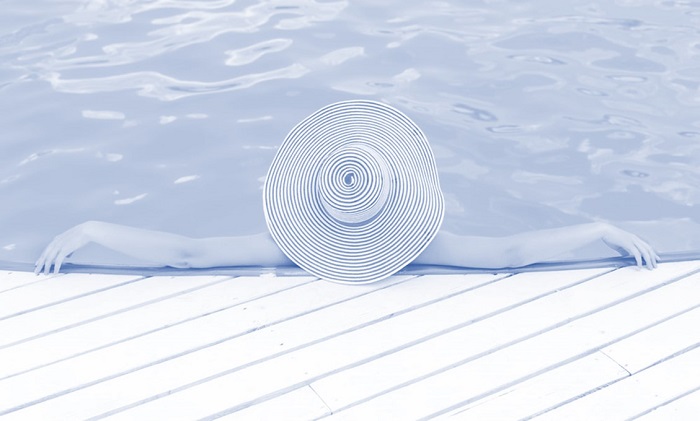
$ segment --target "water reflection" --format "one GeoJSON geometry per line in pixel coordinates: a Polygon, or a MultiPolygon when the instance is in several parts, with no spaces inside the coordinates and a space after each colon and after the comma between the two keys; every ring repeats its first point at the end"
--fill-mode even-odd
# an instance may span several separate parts
{"type": "Polygon", "coordinates": [[[92,93],[128,90],[136,90],[142,96],[155,98],[165,101],[171,101],[195,95],[219,93],[249,88],[266,81],[281,79],[293,79],[302,77],[308,72],[307,68],[300,64],[293,64],[282,68],[260,73],[247,74],[230,79],[213,82],[191,81],[181,80],[156,72],[150,71],[122,74],[100,78],[62,79],[59,73],[52,73],[45,75],[44,79],[52,85],[53,89],[59,92],[88,94],[92,93]]]}
{"type": "Polygon", "coordinates": [[[229,57],[225,62],[226,65],[231,66],[239,66],[252,63],[261,58],[263,55],[282,51],[290,46],[294,42],[290,39],[279,38],[261,42],[245,47],[234,50],[229,50],[224,53],[229,57]]]}
{"type": "Polygon", "coordinates": [[[4,139],[0,191],[5,202],[19,204],[0,210],[1,260],[30,260],[51,235],[85,219],[99,219],[202,236],[243,233],[263,229],[259,190],[271,158],[288,129],[312,110],[331,102],[360,96],[384,101],[404,110],[421,125],[435,148],[446,197],[449,229],[489,236],[598,218],[628,225],[668,248],[700,247],[698,218],[700,149],[698,8],[693,2],[614,2],[482,1],[465,2],[298,0],[159,0],[55,2],[40,12],[20,0],[6,0],[7,12],[0,25],[0,107],[4,139]],[[42,221],[28,228],[27,220],[42,221]]]}

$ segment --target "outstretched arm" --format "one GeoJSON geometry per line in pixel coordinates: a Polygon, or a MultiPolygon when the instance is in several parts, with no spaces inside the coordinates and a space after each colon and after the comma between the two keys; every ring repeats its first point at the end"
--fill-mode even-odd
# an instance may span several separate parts
{"type": "Polygon", "coordinates": [[[170,233],[155,231],[96,221],[89,221],[72,228],[56,237],[46,248],[36,263],[35,273],[48,273],[53,265],[54,272],[58,272],[65,259],[78,249],[90,243],[95,243],[128,256],[158,265],[182,268],[202,268],[224,266],[268,266],[287,265],[292,264],[282,253],[267,233],[247,236],[195,239],[170,233]]]}
{"type": "Polygon", "coordinates": [[[483,237],[461,236],[446,232],[440,232],[426,250],[416,259],[415,263],[466,267],[495,269],[520,267],[548,260],[600,240],[623,255],[632,255],[640,267],[644,262],[649,269],[656,267],[659,258],[652,247],[635,235],[605,223],[584,224],[517,234],[510,236],[493,238],[483,237]]]}
{"type": "MultiPolygon", "coordinates": [[[[35,273],[48,273],[52,268],[57,273],[65,260],[75,251],[89,243],[95,243],[126,255],[159,265],[183,268],[203,268],[225,266],[276,266],[294,264],[281,252],[268,233],[245,236],[196,239],[169,233],[142,229],[96,221],[90,221],[79,225],[59,235],[48,245],[36,263],[35,273]]],[[[414,263],[492,269],[521,267],[534,263],[541,262],[600,240],[623,255],[633,255],[639,267],[644,263],[650,268],[654,268],[659,257],[648,244],[636,236],[608,224],[593,223],[524,233],[499,238],[463,236],[441,231],[425,251],[416,259],[414,263]]]]}

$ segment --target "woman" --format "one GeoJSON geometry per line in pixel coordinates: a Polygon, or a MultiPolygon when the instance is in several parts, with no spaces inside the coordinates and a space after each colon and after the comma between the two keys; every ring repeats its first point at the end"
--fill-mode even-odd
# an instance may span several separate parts
{"type": "Polygon", "coordinates": [[[491,269],[515,268],[546,260],[600,240],[624,255],[633,255],[638,266],[655,267],[659,258],[652,248],[637,236],[604,223],[593,223],[493,238],[456,235],[439,229],[444,213],[444,202],[432,151],[421,129],[399,110],[379,102],[367,100],[350,100],[328,105],[309,116],[290,131],[272,162],[264,188],[263,201],[269,232],[248,236],[193,239],[174,234],[93,221],[81,224],[56,237],[43,252],[36,264],[36,272],[58,272],[66,258],[78,249],[91,242],[153,264],[181,268],[201,268],[231,266],[281,266],[295,263],[316,276],[340,282],[371,282],[390,275],[409,263],[491,269]]]}

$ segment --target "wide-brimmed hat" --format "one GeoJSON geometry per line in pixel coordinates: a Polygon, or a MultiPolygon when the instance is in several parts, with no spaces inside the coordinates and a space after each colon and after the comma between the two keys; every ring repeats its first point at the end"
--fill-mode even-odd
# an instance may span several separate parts
{"type": "Polygon", "coordinates": [[[323,279],[343,283],[368,283],[390,276],[411,262],[427,247],[439,230],[444,214],[444,200],[441,192],[433,153],[424,134],[416,124],[399,110],[379,102],[367,100],[351,100],[332,104],[322,108],[303,120],[290,131],[274,157],[265,182],[263,200],[266,222],[273,239],[288,258],[308,272],[323,279]]]}

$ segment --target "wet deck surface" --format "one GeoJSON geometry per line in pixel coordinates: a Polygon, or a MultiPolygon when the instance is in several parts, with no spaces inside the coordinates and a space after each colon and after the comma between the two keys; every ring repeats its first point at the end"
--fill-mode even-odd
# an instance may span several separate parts
{"type": "Polygon", "coordinates": [[[71,274],[45,277],[22,272],[0,272],[0,414],[3,420],[153,419],[319,419],[342,420],[447,418],[475,420],[494,419],[595,420],[691,420],[700,412],[700,260],[663,264],[655,271],[633,268],[494,274],[397,276],[373,285],[343,286],[307,277],[148,276],[71,274]]]}

